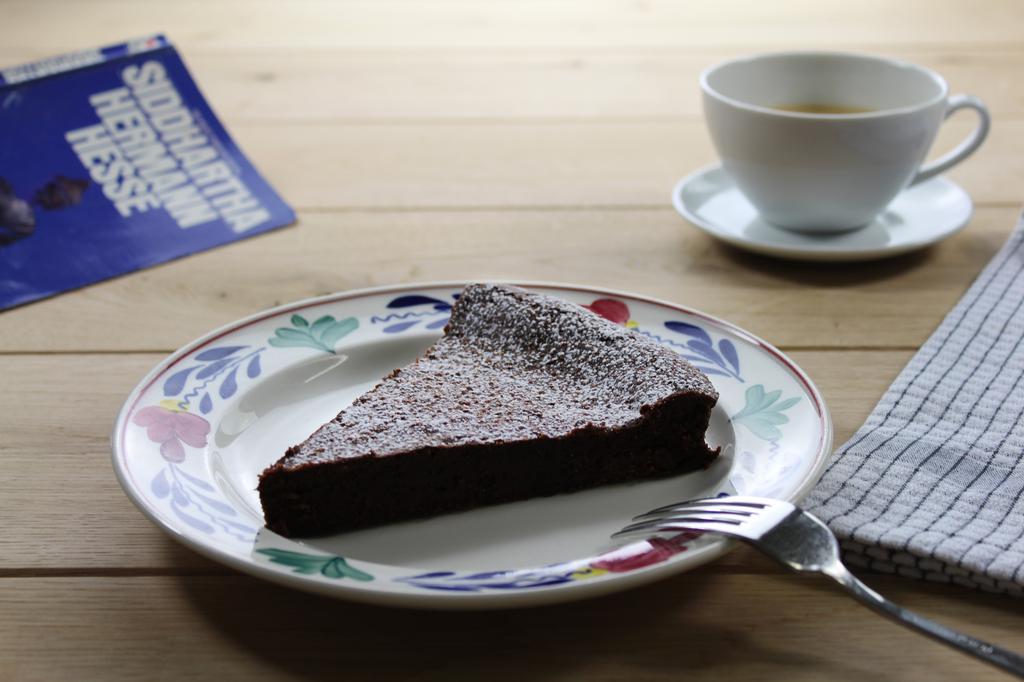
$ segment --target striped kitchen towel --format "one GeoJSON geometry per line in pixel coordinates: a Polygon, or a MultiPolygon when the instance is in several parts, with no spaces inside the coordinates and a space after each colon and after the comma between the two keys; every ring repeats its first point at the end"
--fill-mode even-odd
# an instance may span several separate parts
{"type": "Polygon", "coordinates": [[[835,531],[844,548],[844,559],[851,565],[914,577],[1021,595],[1024,590],[1024,218],[1005,245],[894,382],[865,423],[841,449],[804,505],[835,531]]]}

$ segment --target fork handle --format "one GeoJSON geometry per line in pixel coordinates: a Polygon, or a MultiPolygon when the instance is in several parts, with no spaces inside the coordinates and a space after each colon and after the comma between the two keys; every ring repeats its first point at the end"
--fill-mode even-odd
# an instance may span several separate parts
{"type": "Polygon", "coordinates": [[[980,640],[937,623],[899,606],[888,600],[863,583],[838,562],[834,565],[826,568],[822,571],[842,586],[853,596],[864,605],[910,628],[918,631],[940,642],[956,648],[985,662],[1000,668],[1019,677],[1024,679],[1024,657],[1016,653],[980,640]]]}

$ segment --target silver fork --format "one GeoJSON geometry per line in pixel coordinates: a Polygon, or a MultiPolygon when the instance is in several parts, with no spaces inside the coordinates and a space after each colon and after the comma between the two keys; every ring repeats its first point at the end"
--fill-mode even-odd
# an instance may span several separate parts
{"type": "Polygon", "coordinates": [[[841,562],[838,542],[826,525],[814,516],[787,502],[772,499],[744,496],[731,496],[695,500],[661,507],[635,518],[634,522],[612,537],[640,535],[649,537],[662,533],[689,531],[716,533],[745,541],[794,571],[821,573],[833,579],[864,605],[908,627],[1024,679],[1024,656],[974,638],[934,622],[889,601],[857,579],[841,562]]]}

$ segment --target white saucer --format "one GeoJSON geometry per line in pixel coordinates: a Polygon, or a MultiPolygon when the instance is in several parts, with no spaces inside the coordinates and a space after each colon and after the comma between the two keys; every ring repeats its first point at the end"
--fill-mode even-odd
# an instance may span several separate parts
{"type": "Polygon", "coordinates": [[[763,254],[801,260],[828,261],[858,261],[894,256],[931,245],[956,233],[968,223],[973,211],[971,199],[961,187],[944,177],[937,177],[905,190],[868,226],[853,231],[831,235],[815,235],[785,230],[764,221],[719,164],[702,169],[682,179],[673,190],[673,205],[682,216],[708,234],[743,249],[763,254]]]}

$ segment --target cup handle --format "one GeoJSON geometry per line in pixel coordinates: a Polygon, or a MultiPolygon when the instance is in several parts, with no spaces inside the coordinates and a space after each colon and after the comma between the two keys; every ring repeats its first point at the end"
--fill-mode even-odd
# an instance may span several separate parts
{"type": "Polygon", "coordinates": [[[949,98],[944,116],[944,120],[949,118],[955,112],[962,109],[973,109],[978,115],[979,123],[971,135],[958,146],[938,159],[920,168],[909,185],[916,184],[933,177],[945,171],[971,155],[982,143],[986,138],[990,128],[990,116],[986,106],[980,99],[970,95],[960,94],[949,98]]]}

